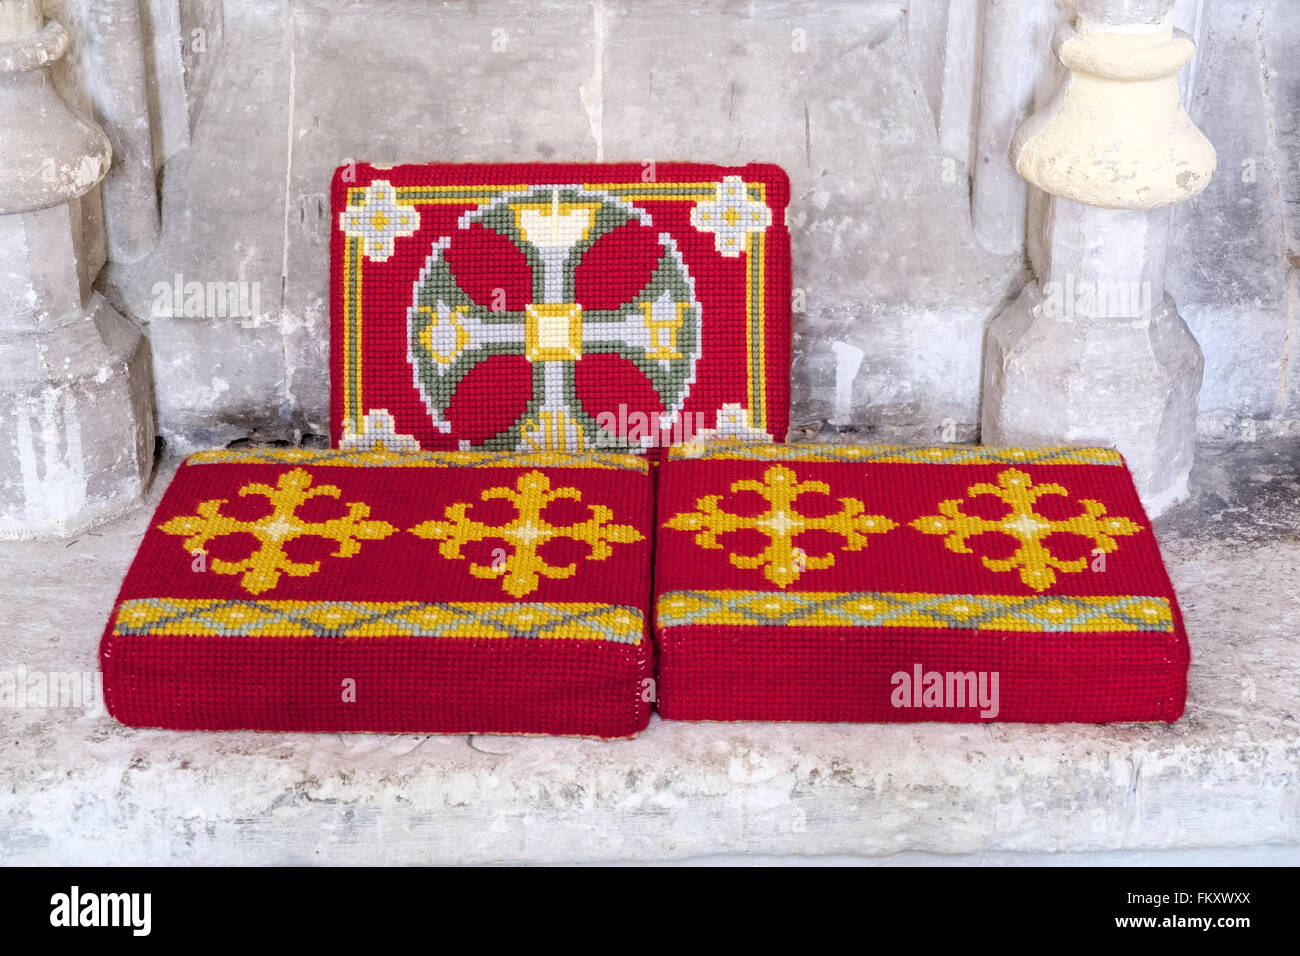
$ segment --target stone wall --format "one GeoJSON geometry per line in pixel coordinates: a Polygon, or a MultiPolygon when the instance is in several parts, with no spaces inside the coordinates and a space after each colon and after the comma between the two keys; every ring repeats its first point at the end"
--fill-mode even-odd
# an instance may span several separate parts
{"type": "Polygon", "coordinates": [[[1219,170],[1200,199],[1175,209],[1170,246],[1168,286],[1205,353],[1205,381],[1200,404],[1202,431],[1212,436],[1250,440],[1263,431],[1300,432],[1300,301],[1297,297],[1300,256],[1300,22],[1295,5],[1284,0],[1214,0],[1208,4],[1190,104],[1192,117],[1218,149],[1219,170]]]}
{"type": "MultiPolygon", "coordinates": [[[[146,7],[176,12],[177,64],[155,55],[155,96],[170,104],[160,113],[161,237],[150,253],[130,263],[111,256],[98,285],[118,310],[146,324],[152,345],[160,430],[179,449],[248,438],[297,440],[328,431],[328,179],[334,167],[351,158],[383,162],[507,160],[780,162],[791,175],[796,297],[794,423],[802,434],[851,425],[865,438],[929,441],[975,438],[984,328],[1027,279],[1022,255],[987,252],[971,224],[971,172],[977,159],[980,24],[947,0],[690,0],[481,0],[474,2],[299,0],[152,0],[146,7]],[[247,308],[190,316],[168,291],[178,283],[238,283],[247,308]]],[[[1219,150],[1219,171],[1206,194],[1174,213],[1168,288],[1206,352],[1201,431],[1231,439],[1300,430],[1300,363],[1287,357],[1300,347],[1295,259],[1300,228],[1300,28],[1284,0],[1178,0],[1179,20],[1202,46],[1185,76],[1191,115],[1219,150]]],[[[1028,53],[1029,69],[1053,69],[1045,49],[1028,53]]]]}

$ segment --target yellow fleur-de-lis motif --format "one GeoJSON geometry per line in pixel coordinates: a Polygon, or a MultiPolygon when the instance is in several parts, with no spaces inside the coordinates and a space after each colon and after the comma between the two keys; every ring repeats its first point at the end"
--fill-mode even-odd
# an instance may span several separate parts
{"type": "Polygon", "coordinates": [[[209,541],[227,535],[247,532],[257,539],[259,547],[240,562],[214,558],[208,565],[214,573],[225,575],[242,574],[241,585],[251,594],[260,594],[275,587],[283,574],[302,578],[320,570],[320,562],[302,563],[291,560],[284,551],[285,543],[298,537],[315,536],[339,542],[333,557],[351,557],[361,549],[360,541],[383,539],[397,530],[387,522],[367,519],[370,513],[368,504],[358,502],[347,503],[348,512],[344,517],[318,522],[304,521],[295,514],[302,504],[317,496],[340,498],[341,492],[337,486],[324,484],[311,487],[312,477],[306,470],[296,468],[279,476],[275,488],[263,483],[251,483],[240,488],[239,496],[260,495],[266,497],[273,507],[270,514],[254,521],[241,520],[220,513],[226,499],[207,500],[198,505],[197,514],[174,517],[159,527],[167,534],[188,536],[182,545],[188,552],[205,551],[209,541]]]}
{"type": "Polygon", "coordinates": [[[543,472],[532,470],[519,477],[514,488],[493,487],[480,492],[480,500],[505,499],[516,509],[516,517],[501,525],[490,525],[471,519],[467,513],[471,503],[459,502],[447,506],[442,521],[426,521],[410,529],[416,536],[440,541],[439,553],[447,559],[466,559],[462,546],[472,542],[499,539],[511,545],[513,553],[488,565],[470,562],[469,574],[484,579],[502,578],[503,590],[517,598],[535,591],[540,586],[540,578],[563,579],[573,577],[577,569],[576,562],[558,566],[549,564],[538,552],[546,542],[559,538],[583,542],[591,548],[586,560],[603,561],[613,553],[610,543],[630,543],[642,540],[642,534],[630,525],[611,523],[613,512],[603,505],[587,504],[589,515],[584,521],[569,525],[554,525],[541,516],[549,504],[560,499],[567,499],[582,503],[581,490],[571,487],[552,488],[550,480],[543,472]]]}
{"type": "Polygon", "coordinates": [[[819,530],[842,536],[844,551],[857,551],[867,547],[867,534],[887,532],[897,524],[882,515],[866,515],[863,503],[855,498],[839,498],[840,511],[827,516],[811,517],[798,512],[794,506],[795,499],[802,493],[829,493],[829,486],[819,480],[800,481],[794,471],[783,465],[776,465],[765,470],[762,481],[747,479],[735,481],[729,487],[730,492],[755,491],[768,502],[768,511],[756,516],[737,515],[719,508],[722,495],[709,495],[696,500],[697,511],[677,514],[666,523],[667,528],[696,532],[695,543],[706,549],[723,549],[718,534],[750,528],[768,537],[768,545],[758,555],[739,555],[728,551],[729,563],[741,569],[763,569],[764,577],[783,589],[794,582],[803,571],[829,568],[834,565],[835,554],[809,555],[794,545],[794,538],[804,531],[819,530]]]}
{"type": "Polygon", "coordinates": [[[1083,571],[1088,565],[1088,559],[1061,560],[1042,541],[1053,533],[1072,533],[1092,540],[1096,552],[1110,553],[1119,548],[1114,536],[1128,536],[1144,529],[1123,516],[1108,515],[1105,505],[1093,499],[1078,499],[1084,510],[1082,514],[1064,520],[1052,520],[1037,512],[1036,503],[1043,495],[1071,496],[1067,488],[1055,483],[1034,484],[1028,473],[1012,468],[998,473],[998,485],[982,482],[967,488],[967,496],[991,495],[1010,506],[1009,513],[997,521],[967,514],[961,508],[966,499],[947,499],[938,504],[939,514],[923,516],[911,522],[911,527],[925,534],[944,535],[944,545],[958,554],[974,554],[967,542],[970,537],[989,532],[1002,532],[1019,541],[1018,549],[1005,560],[981,556],[983,567],[995,572],[1018,570],[1023,584],[1042,592],[1056,581],[1056,572],[1075,573],[1083,571]]]}

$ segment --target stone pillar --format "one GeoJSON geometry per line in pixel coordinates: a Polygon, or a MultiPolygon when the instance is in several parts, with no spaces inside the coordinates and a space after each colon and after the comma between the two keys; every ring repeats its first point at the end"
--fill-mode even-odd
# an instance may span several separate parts
{"type": "Polygon", "coordinates": [[[111,149],[106,136],[88,119],[74,111],[57,95],[47,69],[67,50],[68,36],[59,22],[44,22],[39,0],[0,0],[0,181],[0,405],[0,539],[71,533],[137,503],[152,470],[154,438],[151,377],[147,344],[139,327],[116,312],[91,286],[95,275],[86,258],[79,212],[80,198],[94,190],[109,168],[111,149]]]}
{"type": "Polygon", "coordinates": [[[972,175],[972,221],[976,238],[985,249],[999,255],[1020,255],[1023,249],[1026,231],[1027,187],[1006,155],[1015,130],[1032,108],[1035,87],[1046,60],[1044,50],[1057,16],[1053,0],[984,0],[982,24],[982,46],[979,70],[978,109],[972,175]]]}
{"type": "Polygon", "coordinates": [[[112,145],[112,167],[101,187],[109,254],[115,262],[134,262],[144,257],[156,244],[161,229],[154,142],[149,103],[146,48],[140,0],[86,0],[89,35],[85,38],[94,82],[88,84],[96,116],[103,125],[112,145]]]}
{"type": "Polygon", "coordinates": [[[1196,196],[1207,185],[1216,163],[1214,149],[1187,116],[1180,99],[1176,74],[1195,52],[1190,38],[1170,25],[1173,0],[1079,0],[1076,24],[1058,27],[1053,50],[1071,73],[1053,103],[1024,122],[1012,145],[1012,159],[1020,175],[1047,194],[1048,211],[1027,242],[1037,278],[991,324],[987,334],[981,419],[983,441],[988,445],[1095,444],[1117,447],[1129,463],[1146,507],[1154,515],[1186,496],[1196,437],[1196,414],[1203,364],[1201,350],[1163,287],[1170,206],[1196,196]]]}

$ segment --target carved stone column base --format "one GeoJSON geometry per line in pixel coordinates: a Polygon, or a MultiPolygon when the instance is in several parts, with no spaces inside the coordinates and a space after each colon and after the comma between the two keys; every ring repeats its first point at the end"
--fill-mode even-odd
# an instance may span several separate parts
{"type": "Polygon", "coordinates": [[[119,314],[98,293],[92,293],[84,312],[57,326],[34,332],[0,332],[0,354],[9,369],[0,380],[0,409],[5,420],[0,445],[0,539],[72,534],[137,506],[146,488],[153,466],[154,436],[149,346],[137,325],[119,314]]]}
{"type": "Polygon", "coordinates": [[[989,327],[986,344],[981,422],[983,443],[997,446],[1100,445],[1117,447],[1130,466],[1146,510],[1153,516],[1186,497],[1196,437],[1196,414],[1203,367],[1202,351],[1168,295],[1149,309],[1149,315],[1134,318],[1075,315],[1070,296],[1052,288],[1050,295],[1035,281],[989,327]]]}

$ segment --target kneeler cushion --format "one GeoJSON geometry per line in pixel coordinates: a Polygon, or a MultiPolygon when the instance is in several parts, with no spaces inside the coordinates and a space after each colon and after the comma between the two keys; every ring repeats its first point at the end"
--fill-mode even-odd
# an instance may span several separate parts
{"type": "Polygon", "coordinates": [[[788,425],[791,303],[787,176],[773,165],[636,164],[372,165],[359,162],[339,168],[332,183],[331,296],[332,444],[341,448],[543,450],[617,450],[660,456],[663,447],[693,438],[785,439],[788,425]]]}
{"type": "Polygon", "coordinates": [[[1151,527],[1123,461],[1115,451],[1083,448],[1040,449],[843,447],[826,445],[752,446],[718,444],[673,448],[661,471],[656,558],[656,628],[659,656],[659,708],[664,718],[724,720],[887,721],[1175,721],[1183,712],[1189,652],[1181,615],[1151,527]]]}
{"type": "Polygon", "coordinates": [[[123,724],[161,728],[543,734],[628,737],[645,728],[651,706],[653,662],[648,626],[653,497],[649,465],[642,456],[395,452],[367,452],[288,450],[198,453],[180,467],[148,527],[108,623],[100,651],[106,705],[123,724]]]}

